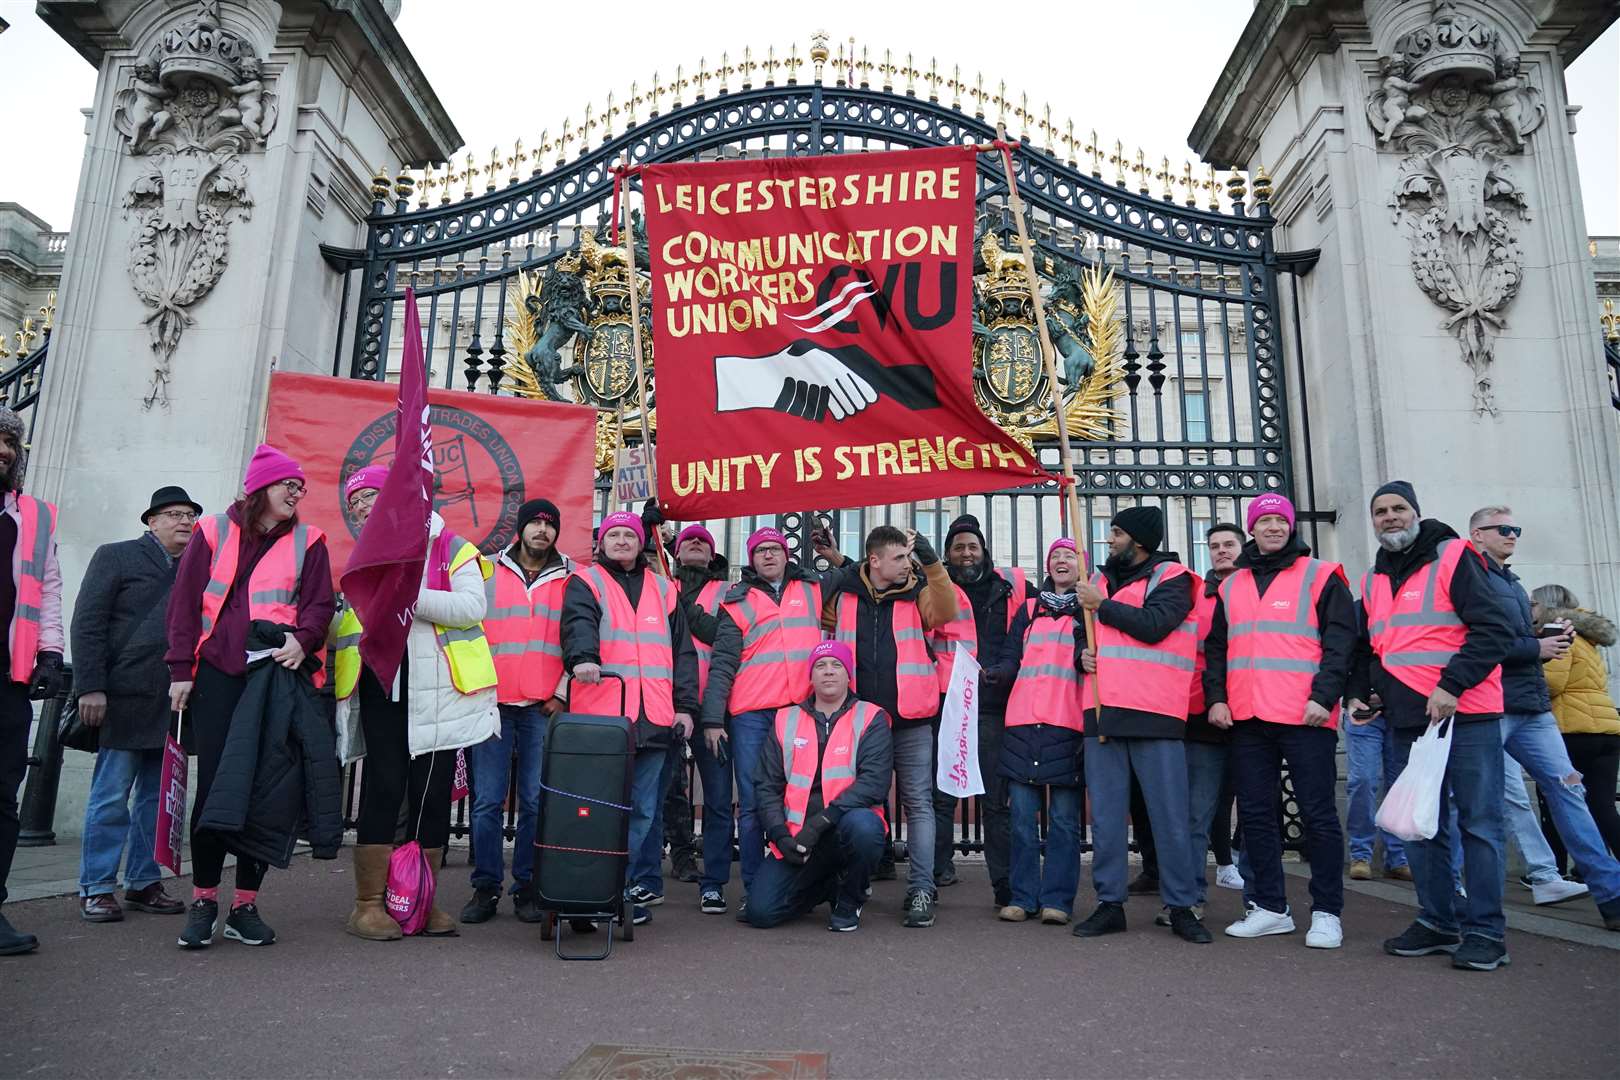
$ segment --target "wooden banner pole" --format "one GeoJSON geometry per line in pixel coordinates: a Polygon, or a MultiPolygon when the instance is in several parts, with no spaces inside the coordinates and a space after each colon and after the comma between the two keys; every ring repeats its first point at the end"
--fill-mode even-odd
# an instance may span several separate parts
{"type": "MultiPolygon", "coordinates": [[[[1052,394],[1060,445],[1061,463],[1071,528],[1077,532],[1082,526],[1081,509],[1073,467],[1068,427],[1058,383],[1054,348],[1046,320],[1033,251],[1024,217],[1024,205],[1019,194],[1009,149],[998,148],[1002,156],[1007,184],[1009,205],[1015,221],[1035,316],[1044,369],[1052,394]]],[[[1087,645],[1093,656],[1097,655],[1094,612],[1083,609],[1087,645]]],[[[1101,707],[1100,676],[1095,671],[1089,676],[1099,712],[1101,707]]],[[[1004,125],[998,124],[998,140],[1004,144],[1008,141],[1004,125]]],[[[1086,564],[1082,558],[1082,572],[1086,564]]]]}

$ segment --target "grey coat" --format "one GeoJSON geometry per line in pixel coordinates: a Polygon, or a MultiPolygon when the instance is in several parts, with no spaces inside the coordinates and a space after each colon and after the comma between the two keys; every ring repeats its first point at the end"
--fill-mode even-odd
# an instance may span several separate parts
{"type": "Polygon", "coordinates": [[[163,659],[166,648],[166,611],[177,567],[154,537],[148,534],[135,539],[103,545],[94,553],[81,585],[71,623],[71,650],[75,697],[97,691],[108,694],[108,710],[99,741],[103,749],[161,749],[170,719],[168,700],[169,673],[163,659]]]}

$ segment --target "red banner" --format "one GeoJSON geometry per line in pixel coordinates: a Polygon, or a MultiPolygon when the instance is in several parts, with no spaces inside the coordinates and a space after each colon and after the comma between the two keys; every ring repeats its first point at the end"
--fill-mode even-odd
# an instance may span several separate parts
{"type": "Polygon", "coordinates": [[[659,496],[667,515],[680,520],[891,503],[979,492],[1051,479],[1030,454],[978,410],[971,387],[975,151],[970,147],[649,167],[642,172],[651,267],[657,384],[659,496]]]}
{"type": "MultiPolygon", "coordinates": [[[[595,411],[586,407],[456,391],[428,390],[435,478],[435,507],[453,531],[491,554],[513,543],[517,510],[528,499],[543,497],[557,503],[563,520],[558,549],[578,559],[588,558],[593,517],[595,411]]],[[[344,567],[360,528],[342,503],[342,484],[353,471],[374,463],[387,465],[393,457],[397,390],[395,385],[364,380],[277,373],[271,379],[266,440],[299,460],[311,482],[300,516],[326,531],[334,570],[344,567]]]]}

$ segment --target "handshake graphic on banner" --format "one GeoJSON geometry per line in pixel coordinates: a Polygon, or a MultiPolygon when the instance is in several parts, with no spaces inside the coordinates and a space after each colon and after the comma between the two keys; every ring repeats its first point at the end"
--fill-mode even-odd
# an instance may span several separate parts
{"type": "Polygon", "coordinates": [[[776,353],[756,357],[722,356],[714,357],[718,413],[768,409],[816,422],[830,413],[836,422],[848,419],[887,397],[914,411],[940,407],[932,370],[925,364],[884,366],[857,345],[825,346],[802,338],[776,353]]]}

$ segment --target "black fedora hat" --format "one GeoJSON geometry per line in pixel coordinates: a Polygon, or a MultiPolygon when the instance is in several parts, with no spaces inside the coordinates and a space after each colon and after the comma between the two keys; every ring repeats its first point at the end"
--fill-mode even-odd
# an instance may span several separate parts
{"type": "Polygon", "coordinates": [[[188,506],[199,516],[203,508],[190,497],[183,487],[170,485],[158,489],[152,494],[149,507],[141,516],[141,522],[146,525],[152,516],[158,511],[166,507],[178,505],[188,506]]]}

